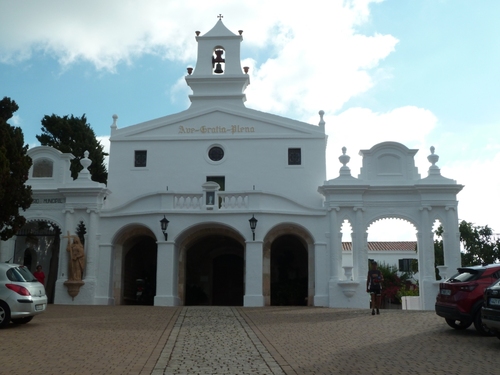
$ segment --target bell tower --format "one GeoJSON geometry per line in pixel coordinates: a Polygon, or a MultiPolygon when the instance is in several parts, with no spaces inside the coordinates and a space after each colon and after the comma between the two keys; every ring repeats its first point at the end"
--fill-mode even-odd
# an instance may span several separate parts
{"type": "Polygon", "coordinates": [[[192,103],[190,107],[197,106],[214,105],[214,100],[219,105],[227,104],[244,106],[246,99],[244,92],[249,82],[248,68],[244,68],[246,72],[242,71],[240,59],[240,44],[242,40],[242,29],[237,35],[228,30],[222,21],[222,15],[219,15],[219,20],[209,32],[201,36],[199,31],[196,32],[196,39],[198,43],[198,51],[196,69],[188,68],[188,74],[185,78],[188,85],[194,93],[189,96],[192,103]]]}

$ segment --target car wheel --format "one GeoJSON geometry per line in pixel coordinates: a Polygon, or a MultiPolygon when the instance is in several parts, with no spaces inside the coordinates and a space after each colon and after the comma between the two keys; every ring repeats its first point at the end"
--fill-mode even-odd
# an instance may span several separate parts
{"type": "Polygon", "coordinates": [[[2,301],[0,301],[0,328],[3,328],[9,324],[11,315],[9,306],[4,302],[2,301]]]}
{"type": "Polygon", "coordinates": [[[468,328],[472,323],[473,322],[466,321],[462,321],[449,318],[446,318],[446,323],[451,327],[458,330],[463,330],[468,328]]]}
{"type": "Polygon", "coordinates": [[[481,310],[479,310],[476,314],[474,318],[474,324],[475,328],[481,335],[488,336],[493,336],[495,335],[494,331],[491,330],[485,326],[482,322],[481,310]]]}
{"type": "Polygon", "coordinates": [[[34,318],[31,316],[27,317],[14,319],[12,319],[12,322],[16,324],[25,324],[31,321],[34,318]]]}

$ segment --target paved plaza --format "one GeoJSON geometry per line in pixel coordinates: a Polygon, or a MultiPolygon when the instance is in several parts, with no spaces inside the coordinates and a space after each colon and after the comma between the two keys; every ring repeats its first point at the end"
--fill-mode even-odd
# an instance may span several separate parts
{"type": "Polygon", "coordinates": [[[138,306],[80,306],[50,305],[47,311],[26,325],[11,325],[0,331],[0,374],[145,374],[150,375],[175,374],[394,374],[494,374],[500,371],[500,339],[479,336],[472,327],[463,331],[452,330],[432,311],[381,310],[381,315],[372,316],[368,309],[364,310],[293,307],[245,308],[241,307],[160,307],[138,306]]]}

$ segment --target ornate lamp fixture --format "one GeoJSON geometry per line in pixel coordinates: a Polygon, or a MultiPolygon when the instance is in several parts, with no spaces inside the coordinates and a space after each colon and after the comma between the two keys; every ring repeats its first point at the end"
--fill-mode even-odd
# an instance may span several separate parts
{"type": "Polygon", "coordinates": [[[160,220],[161,225],[161,229],[164,235],[165,241],[169,240],[168,239],[168,236],[167,229],[169,222],[166,218],[164,214],[164,218],[160,220]]]}
{"type": "Polygon", "coordinates": [[[249,220],[250,227],[252,231],[253,237],[253,241],[255,241],[255,231],[257,224],[258,220],[252,214],[252,218],[250,219],[249,220]]]}

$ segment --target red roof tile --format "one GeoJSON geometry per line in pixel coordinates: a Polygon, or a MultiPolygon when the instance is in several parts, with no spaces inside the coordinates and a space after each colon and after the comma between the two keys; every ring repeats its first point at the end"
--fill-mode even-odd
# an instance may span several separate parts
{"type": "MultiPolygon", "coordinates": [[[[417,241],[374,241],[367,243],[369,251],[416,251],[417,247],[417,241]]],[[[352,251],[352,242],[342,242],[342,251],[352,251]]]]}

